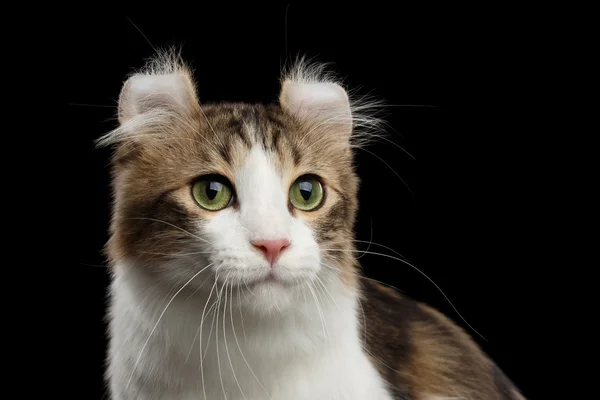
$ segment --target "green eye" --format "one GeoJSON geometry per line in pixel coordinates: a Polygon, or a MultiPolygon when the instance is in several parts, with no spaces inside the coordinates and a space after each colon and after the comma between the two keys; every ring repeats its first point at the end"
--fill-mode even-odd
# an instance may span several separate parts
{"type": "Polygon", "coordinates": [[[289,194],[292,205],[298,209],[305,211],[311,211],[317,208],[322,203],[324,196],[323,188],[320,182],[316,177],[308,175],[299,177],[290,188],[289,194]]]}
{"type": "Polygon", "coordinates": [[[217,211],[225,208],[229,206],[233,203],[233,192],[229,183],[225,178],[218,176],[206,176],[197,180],[192,187],[192,194],[196,202],[203,208],[212,211],[217,211]]]}

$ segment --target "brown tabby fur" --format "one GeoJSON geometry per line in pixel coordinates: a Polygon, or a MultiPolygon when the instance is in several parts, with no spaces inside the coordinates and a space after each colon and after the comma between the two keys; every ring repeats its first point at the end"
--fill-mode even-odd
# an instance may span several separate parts
{"type": "MultiPolygon", "coordinates": [[[[298,120],[278,104],[268,105],[231,104],[199,105],[194,87],[190,85],[187,109],[156,116],[155,122],[135,125],[126,119],[126,110],[120,110],[121,128],[101,139],[100,144],[117,145],[113,162],[114,210],[107,253],[114,263],[123,258],[146,260],[145,265],[153,265],[186,247],[185,242],[195,239],[184,231],[191,231],[194,224],[210,217],[210,213],[196,206],[190,194],[190,185],[194,178],[207,173],[217,173],[235,182],[234,171],[242,165],[251,147],[259,144],[276,157],[278,172],[286,181],[305,173],[312,173],[322,177],[328,189],[328,196],[323,207],[311,213],[300,213],[290,206],[290,213],[296,213],[313,228],[322,247],[333,250],[323,252],[325,259],[343,268],[342,280],[361,293],[361,307],[364,311],[365,350],[380,373],[389,384],[396,399],[421,400],[432,394],[454,398],[489,400],[523,399],[514,386],[498,368],[459,327],[435,310],[401,296],[393,290],[360,277],[360,268],[353,254],[353,231],[357,206],[358,178],[354,173],[352,147],[347,139],[330,133],[331,127],[298,120]]],[[[170,58],[159,59],[151,67],[150,73],[181,73],[193,85],[190,69],[170,58]]]]}

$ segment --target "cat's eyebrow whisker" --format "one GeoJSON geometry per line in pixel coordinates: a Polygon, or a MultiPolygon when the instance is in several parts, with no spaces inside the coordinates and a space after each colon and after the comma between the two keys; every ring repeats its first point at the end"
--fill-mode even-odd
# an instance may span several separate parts
{"type": "Polygon", "coordinates": [[[171,298],[159,316],[158,320],[153,327],[148,337],[143,346],[131,372],[130,377],[126,386],[128,388],[144,351],[151,338],[162,318],[170,305],[179,293],[186,287],[201,273],[213,264],[209,264],[200,270],[191,277],[171,298]]]}
{"type": "MultiPolygon", "coordinates": [[[[416,158],[404,148],[393,141],[389,139],[382,135],[378,135],[380,136],[375,136],[369,139],[376,141],[379,139],[383,140],[393,145],[398,148],[410,157],[411,159],[416,160],[416,158]]],[[[356,148],[362,148],[358,146],[357,146],[356,148]]]]}
{"type": "Polygon", "coordinates": [[[200,112],[201,112],[206,122],[213,133],[215,137],[219,142],[223,150],[227,148],[220,138],[211,124],[201,104],[198,104],[200,112]]]}
{"type": "Polygon", "coordinates": [[[457,314],[470,329],[483,339],[487,341],[488,340],[484,337],[467,322],[466,320],[454,305],[445,293],[439,286],[436,282],[421,270],[412,264],[398,257],[392,256],[387,254],[369,251],[367,252],[359,250],[332,249],[331,249],[320,249],[324,251],[349,252],[364,252],[368,254],[376,255],[389,258],[394,260],[399,261],[404,264],[409,266],[418,272],[432,283],[436,288],[444,297],[448,302],[453,309],[457,314]]]}
{"type": "MultiPolygon", "coordinates": [[[[375,129],[383,123],[379,120],[375,120],[371,118],[365,118],[355,117],[351,118],[340,116],[334,116],[313,127],[307,132],[303,138],[307,136],[314,131],[324,126],[345,121],[352,122],[354,131],[350,139],[355,143],[351,144],[353,148],[361,149],[366,144],[372,141],[383,140],[393,145],[398,148],[412,159],[417,160],[414,156],[401,146],[386,137],[382,134],[379,134],[374,131],[360,132],[356,132],[357,129],[364,128],[375,129]],[[356,141],[360,141],[357,144],[356,141]]],[[[328,138],[325,134],[323,137],[309,145],[306,149],[310,149],[328,138]]]]}
{"type": "MultiPolygon", "coordinates": [[[[219,151],[218,150],[211,141],[208,140],[199,130],[194,128],[189,121],[185,120],[179,116],[175,115],[175,118],[179,119],[180,121],[181,122],[185,124],[192,131],[194,131],[200,135],[204,140],[203,145],[209,144],[215,151],[219,151]]],[[[215,135],[221,144],[221,146],[224,146],[223,142],[220,139],[216,134],[212,126],[208,120],[201,105],[199,103],[198,105],[200,110],[203,114],[205,118],[207,123],[212,131],[215,135]]]]}

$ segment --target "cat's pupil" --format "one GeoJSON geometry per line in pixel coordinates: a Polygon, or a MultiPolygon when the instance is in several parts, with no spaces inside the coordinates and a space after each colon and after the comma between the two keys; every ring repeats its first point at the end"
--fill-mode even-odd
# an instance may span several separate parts
{"type": "Polygon", "coordinates": [[[209,200],[213,200],[222,189],[222,184],[218,182],[210,182],[209,183],[206,187],[206,195],[209,200]]]}
{"type": "Polygon", "coordinates": [[[312,184],[307,181],[303,181],[299,183],[299,187],[300,193],[304,200],[306,201],[311,197],[312,191],[312,184]]]}

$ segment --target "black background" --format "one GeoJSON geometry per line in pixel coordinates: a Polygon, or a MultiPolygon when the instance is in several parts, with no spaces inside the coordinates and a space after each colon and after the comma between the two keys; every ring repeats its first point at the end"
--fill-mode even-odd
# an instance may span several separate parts
{"type": "Polygon", "coordinates": [[[357,153],[357,167],[362,180],[356,239],[374,242],[360,244],[358,248],[393,255],[375,242],[395,249],[438,284],[469,324],[488,340],[482,339],[465,323],[441,293],[427,278],[401,262],[369,254],[360,257],[368,276],[393,285],[410,296],[434,306],[465,328],[528,397],[535,398],[535,385],[531,372],[537,367],[532,348],[538,328],[535,313],[536,290],[530,278],[541,268],[534,257],[530,235],[535,205],[527,198],[537,170],[525,162],[529,141],[528,126],[518,123],[523,112],[517,105],[531,89],[523,83],[523,53],[515,47],[508,48],[506,31],[491,36],[391,7],[314,7],[292,4],[284,5],[259,7],[234,5],[217,8],[155,13],[152,17],[123,12],[68,22],[73,34],[68,39],[68,136],[77,149],[70,152],[79,178],[76,191],[87,201],[74,203],[72,210],[77,222],[77,251],[73,279],[77,282],[76,303],[70,308],[77,319],[77,371],[80,399],[101,397],[106,340],[103,321],[108,277],[101,250],[107,238],[110,197],[108,170],[109,150],[94,150],[93,140],[115,126],[116,102],[124,77],[153,54],[153,46],[183,45],[184,58],[194,66],[202,102],[230,101],[273,102],[278,97],[280,65],[301,53],[331,65],[349,86],[387,102],[388,138],[407,152],[384,141],[357,153]]]}

